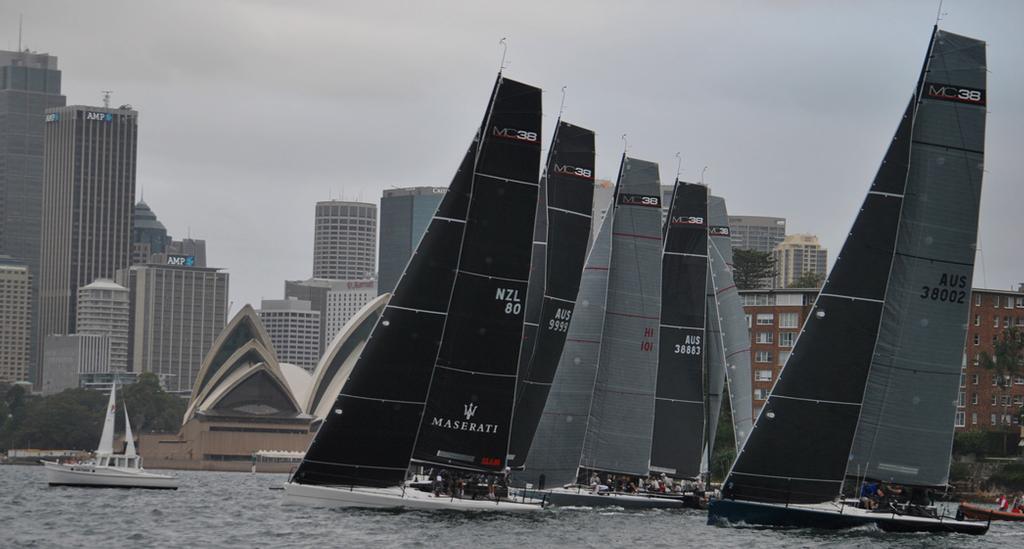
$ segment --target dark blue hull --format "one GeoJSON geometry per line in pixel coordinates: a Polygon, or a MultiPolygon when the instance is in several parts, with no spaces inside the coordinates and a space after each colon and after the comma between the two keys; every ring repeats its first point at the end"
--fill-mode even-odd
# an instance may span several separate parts
{"type": "Polygon", "coordinates": [[[989,523],[981,521],[966,521],[942,518],[928,518],[886,513],[868,513],[858,509],[846,508],[847,512],[828,510],[818,510],[802,507],[719,499],[709,502],[708,524],[741,523],[774,527],[794,528],[843,529],[873,524],[884,531],[895,532],[921,532],[983,534],[987,532],[989,523]]]}

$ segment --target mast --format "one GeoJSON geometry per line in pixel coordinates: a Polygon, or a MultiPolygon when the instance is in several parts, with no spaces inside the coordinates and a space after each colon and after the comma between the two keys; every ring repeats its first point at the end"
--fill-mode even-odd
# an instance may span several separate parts
{"type": "Polygon", "coordinates": [[[705,398],[705,323],[706,303],[705,294],[708,276],[708,190],[704,185],[686,183],[676,180],[665,227],[665,237],[661,263],[661,306],[654,424],[649,470],[678,478],[695,478],[699,476],[706,429],[705,398]]]}
{"type": "Polygon", "coordinates": [[[521,349],[515,410],[509,454],[509,465],[514,468],[521,468],[525,462],[556,372],[574,312],[590,236],[594,181],[594,135],[592,131],[558,120],[545,171],[541,181],[534,235],[534,256],[526,305],[523,345],[521,349]]]}
{"type": "Polygon", "coordinates": [[[114,453],[113,446],[113,441],[115,425],[116,401],[116,383],[112,383],[111,390],[105,414],[104,424],[99,445],[96,452],[97,455],[111,455],[114,453]]]}

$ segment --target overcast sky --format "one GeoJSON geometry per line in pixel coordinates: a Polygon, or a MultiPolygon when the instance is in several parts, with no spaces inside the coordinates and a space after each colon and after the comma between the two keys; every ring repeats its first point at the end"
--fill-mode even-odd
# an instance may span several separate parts
{"type": "MultiPolygon", "coordinates": [[[[632,155],[661,163],[662,183],[672,183],[678,151],[684,157],[682,178],[697,181],[703,165],[713,192],[726,198],[730,213],[787,217],[789,233],[817,233],[833,258],[849,228],[916,82],[936,13],[937,1],[865,2],[789,1],[759,2],[431,1],[94,1],[0,0],[0,48],[16,48],[18,13],[24,13],[24,46],[58,56],[68,104],[100,105],[102,89],[114,89],[113,104],[130,103],[140,111],[138,189],[172,235],[207,239],[209,263],[230,271],[233,307],[283,295],[283,281],[311,276],[314,202],[334,197],[378,202],[383,189],[394,186],[446,186],[479,122],[502,54],[498,39],[508,36],[510,63],[505,74],[545,89],[545,142],[556,119],[563,86],[567,86],[565,118],[598,133],[598,177],[614,178],[625,132],[632,155]]],[[[1021,251],[1024,190],[1019,162],[1024,150],[1024,1],[945,1],[942,29],[987,40],[989,70],[987,147],[976,286],[1007,289],[1024,279],[1021,251]]]]}

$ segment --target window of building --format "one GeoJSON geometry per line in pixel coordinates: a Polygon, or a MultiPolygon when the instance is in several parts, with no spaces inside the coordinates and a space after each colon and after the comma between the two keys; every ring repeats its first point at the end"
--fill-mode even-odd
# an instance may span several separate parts
{"type": "Polygon", "coordinates": [[[972,374],[972,384],[974,385],[978,385],[979,383],[979,374],[972,374]]]}
{"type": "Polygon", "coordinates": [[[791,347],[794,345],[797,333],[793,332],[779,332],[779,347],[791,347]]]}
{"type": "Polygon", "coordinates": [[[1003,327],[1008,329],[1011,325],[1011,317],[1007,316],[1003,316],[1003,327]]]}
{"type": "Polygon", "coordinates": [[[755,354],[755,362],[760,363],[771,363],[772,353],[769,351],[757,351],[755,354]]]}
{"type": "Polygon", "coordinates": [[[1004,303],[1004,308],[1007,309],[1013,309],[1014,305],[1013,306],[1014,298],[1011,296],[1005,296],[1004,303]]]}
{"type": "Polygon", "coordinates": [[[976,392],[972,394],[972,398],[971,403],[973,405],[977,405],[979,401],[978,394],[976,392]]]}
{"type": "Polygon", "coordinates": [[[960,391],[958,397],[958,401],[957,406],[963,408],[966,404],[966,393],[962,391],[960,391]]]}
{"type": "Polygon", "coordinates": [[[774,320],[774,315],[771,313],[759,313],[756,317],[756,321],[757,325],[771,325],[774,320]]]}
{"type": "Polygon", "coordinates": [[[770,382],[772,379],[772,370],[766,370],[760,369],[755,371],[755,381],[766,382],[770,382]]]}
{"type": "Polygon", "coordinates": [[[780,351],[779,354],[779,364],[780,366],[784,366],[791,354],[791,352],[789,351],[780,351]]]}
{"type": "Polygon", "coordinates": [[[1001,405],[1004,406],[1009,406],[1011,401],[1011,397],[1008,395],[1002,395],[1000,401],[1001,399],[1001,405]]]}
{"type": "Polygon", "coordinates": [[[993,319],[993,327],[998,328],[999,326],[999,318],[998,316],[994,316],[993,319]]]}
{"type": "Polygon", "coordinates": [[[965,427],[965,412],[961,411],[957,411],[955,418],[955,427],[965,427]]]}
{"type": "Polygon", "coordinates": [[[754,391],[754,399],[762,401],[766,400],[768,396],[768,390],[761,388],[755,388],[754,391]]]}
{"type": "Polygon", "coordinates": [[[1024,375],[1016,375],[1014,379],[1014,384],[1019,385],[1024,385],[1024,375]]]}
{"type": "Polygon", "coordinates": [[[998,308],[1000,303],[1000,296],[996,295],[997,296],[993,296],[993,306],[994,308],[998,308]]]}
{"type": "Polygon", "coordinates": [[[972,412],[971,420],[971,424],[973,425],[977,425],[978,421],[978,415],[976,412],[972,412]]]}
{"type": "Polygon", "coordinates": [[[982,296],[979,294],[975,294],[974,298],[975,304],[975,306],[981,306],[982,302],[982,296]]]}
{"type": "Polygon", "coordinates": [[[1024,308],[1024,297],[1016,297],[1015,300],[1015,304],[1016,308],[1024,308]]]}
{"type": "Polygon", "coordinates": [[[992,395],[991,398],[991,405],[997,405],[998,400],[998,396],[996,395],[992,395]]]}
{"type": "Polygon", "coordinates": [[[799,328],[798,322],[799,322],[798,314],[790,312],[791,313],[779,313],[779,328],[799,328]]]}
{"type": "Polygon", "coordinates": [[[1013,404],[1016,406],[1024,406],[1024,395],[1017,395],[1013,397],[1013,404]]]}
{"type": "Polygon", "coordinates": [[[974,325],[976,326],[980,326],[981,315],[975,315],[974,320],[974,325]]]}
{"type": "Polygon", "coordinates": [[[769,344],[773,343],[773,332],[756,332],[756,344],[769,344]]]}
{"type": "Polygon", "coordinates": [[[752,317],[750,314],[746,314],[745,316],[747,327],[750,328],[752,327],[752,317]]]}
{"type": "Polygon", "coordinates": [[[975,333],[973,337],[973,345],[978,346],[980,343],[980,337],[978,333],[975,333]]]}

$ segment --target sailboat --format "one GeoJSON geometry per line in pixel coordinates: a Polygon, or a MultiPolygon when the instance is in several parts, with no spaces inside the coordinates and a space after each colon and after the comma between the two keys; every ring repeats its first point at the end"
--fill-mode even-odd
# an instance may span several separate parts
{"type": "Polygon", "coordinates": [[[732,522],[778,526],[837,528],[874,524],[884,530],[985,533],[989,524],[942,516],[927,504],[927,489],[943,489],[947,483],[975,251],[983,164],[986,73],[984,41],[934,29],[918,84],[840,254],[796,342],[793,351],[731,469],[719,498],[709,505],[709,523],[732,522]],[[913,494],[909,502],[898,497],[888,483],[881,488],[891,496],[876,502],[866,481],[889,483],[913,494]],[[853,505],[842,499],[843,494],[866,495],[853,505]]]}
{"type": "Polygon", "coordinates": [[[654,424],[661,294],[661,258],[662,252],[661,199],[657,164],[623,155],[612,205],[604,219],[585,266],[571,324],[543,413],[522,473],[516,476],[524,485],[523,493],[542,497],[553,505],[647,507],[662,506],[681,507],[683,502],[666,498],[664,504],[650,497],[593,489],[587,485],[591,475],[616,475],[642,477],[650,474],[650,456],[654,424]]]}
{"type": "Polygon", "coordinates": [[[594,131],[559,120],[553,136],[545,170],[541,180],[534,234],[533,262],[525,307],[524,337],[520,355],[519,378],[509,452],[509,466],[514,470],[522,469],[539,422],[564,345],[575,307],[590,238],[593,200],[595,151],[594,131]]]}
{"type": "Polygon", "coordinates": [[[116,385],[112,385],[103,428],[99,445],[93,460],[85,463],[66,463],[42,461],[49,486],[60,486],[169,489],[177,489],[177,481],[175,477],[148,472],[142,467],[142,458],[137,453],[126,406],[124,411],[126,451],[122,454],[115,454],[113,448],[116,408],[116,385]]]}
{"type": "Polygon", "coordinates": [[[480,484],[469,477],[503,478],[506,468],[530,262],[540,162],[541,89],[498,76],[481,125],[454,178],[333,407],[285,489],[285,502],[320,506],[349,507],[531,511],[541,506],[509,501],[496,490],[476,500],[469,495],[480,484]],[[474,486],[445,492],[406,482],[415,470],[433,471],[429,478],[463,476],[474,486]]]}

